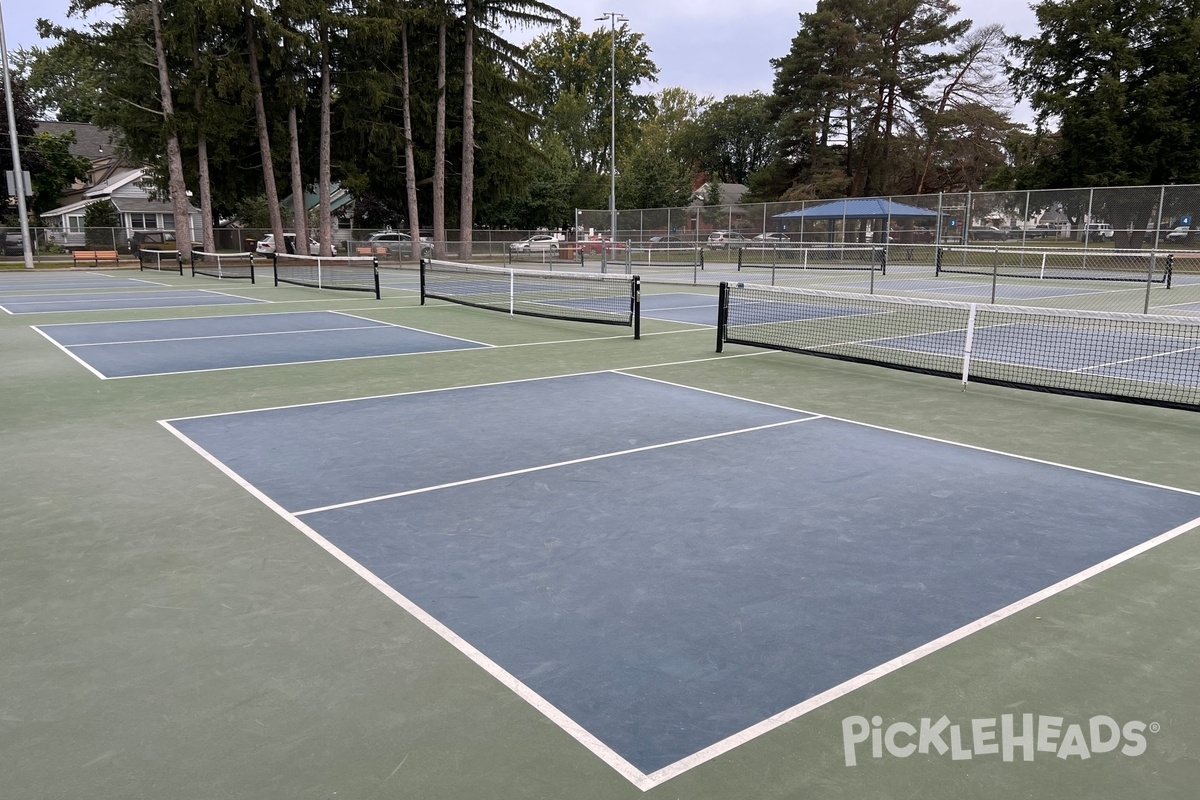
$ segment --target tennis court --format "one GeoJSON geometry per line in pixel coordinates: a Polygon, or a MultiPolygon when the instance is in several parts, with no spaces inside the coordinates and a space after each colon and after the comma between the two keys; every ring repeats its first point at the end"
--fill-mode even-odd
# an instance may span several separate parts
{"type": "MultiPolygon", "coordinates": [[[[1050,373],[1141,392],[1119,365],[1069,354],[1089,346],[1135,350],[1194,396],[1196,368],[1186,321],[1148,329],[1140,316],[1064,310],[1033,318],[978,306],[971,357],[992,370],[991,351],[1027,337],[1058,342],[1005,384],[958,380],[971,304],[859,297],[840,306],[818,291],[729,303],[744,314],[716,353],[717,295],[612,276],[554,281],[463,270],[413,291],[366,293],[244,283],[219,287],[271,306],[57,309],[0,315],[0,441],[9,468],[0,490],[0,616],[2,620],[0,745],[7,794],[25,797],[524,797],[532,800],[881,798],[1192,797],[1197,780],[1200,538],[1200,415],[1163,401],[1159,382],[1142,404],[1012,388],[1050,373]],[[794,348],[851,357],[813,358],[758,339],[799,330],[820,334],[794,348]],[[354,355],[365,336],[389,340],[396,350],[354,355]],[[915,363],[908,371],[880,367],[897,352],[915,363]],[[433,345],[416,355],[403,348],[417,335],[433,345]],[[1110,748],[1109,719],[1123,738],[1110,748]],[[96,380],[124,371],[138,380],[96,380]]],[[[171,276],[179,293],[205,292],[213,277],[171,276]]]]}
{"type": "Polygon", "coordinates": [[[1161,535],[1200,524],[1200,496],[923,439],[614,373],[605,373],[171,421],[165,424],[299,527],[394,591],[398,602],[523,696],[566,730],[583,727],[582,743],[645,789],[697,762],[733,748],[776,714],[794,718],[823,694],[836,697],[870,673],[1000,611],[1161,535]],[[587,402],[602,410],[580,421],[569,413],[587,402]],[[371,444],[357,436],[366,427],[380,434],[371,444]],[[404,440],[407,459],[394,458],[397,440],[404,440]],[[595,487],[582,498],[571,489],[582,483],[595,487]]]}
{"type": "Polygon", "coordinates": [[[104,310],[123,310],[226,305],[239,305],[268,302],[264,300],[244,297],[203,289],[172,288],[168,290],[147,290],[100,292],[80,292],[21,295],[0,295],[0,308],[9,314],[29,314],[53,312],[74,312],[104,310]]]}
{"type": "Polygon", "coordinates": [[[114,378],[386,356],[480,347],[480,343],[430,333],[340,312],[314,311],[239,316],[52,325],[36,326],[37,330],[100,378],[114,378]]]}

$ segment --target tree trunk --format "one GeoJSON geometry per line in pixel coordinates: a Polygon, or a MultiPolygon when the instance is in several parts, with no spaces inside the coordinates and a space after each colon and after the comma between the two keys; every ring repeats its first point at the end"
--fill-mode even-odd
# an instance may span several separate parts
{"type": "Polygon", "coordinates": [[[465,260],[470,259],[472,251],[473,216],[474,166],[474,94],[473,77],[474,9],[472,0],[464,0],[464,18],[466,29],[464,48],[462,155],[461,193],[460,198],[460,230],[459,257],[465,260]]]}
{"type": "Polygon", "coordinates": [[[331,181],[331,70],[328,28],[323,25],[321,33],[321,94],[318,191],[319,195],[320,251],[322,255],[328,256],[332,255],[331,201],[330,197],[331,181]]]}
{"type": "MultiPolygon", "coordinates": [[[[203,114],[204,89],[202,85],[198,85],[195,94],[195,103],[199,118],[197,136],[198,164],[201,218],[201,239],[204,252],[215,252],[216,248],[213,226],[212,197],[206,134],[204,130],[203,114]]],[[[200,70],[198,54],[192,61],[198,75],[200,70]]]]}
{"type": "Polygon", "coordinates": [[[170,79],[161,29],[161,12],[159,0],[151,0],[150,4],[161,95],[161,104],[168,136],[167,141],[167,152],[170,193],[174,212],[176,241],[181,258],[190,260],[192,236],[190,214],[186,183],[184,178],[181,151],[175,123],[170,79]]]}
{"type": "Polygon", "coordinates": [[[297,112],[294,105],[288,108],[288,126],[290,143],[291,191],[294,222],[293,227],[296,234],[296,253],[308,254],[309,247],[308,241],[306,197],[303,183],[299,149],[297,112]]]}
{"type": "Polygon", "coordinates": [[[446,41],[446,23],[443,19],[438,28],[438,57],[434,153],[432,197],[433,232],[435,254],[440,258],[444,258],[446,254],[445,201],[445,149],[446,127],[446,62],[447,58],[446,41]]]}
{"type": "Polygon", "coordinates": [[[407,24],[401,26],[402,66],[402,107],[405,144],[405,162],[406,172],[405,181],[407,197],[407,214],[412,245],[411,256],[415,259],[421,258],[419,214],[416,181],[416,170],[411,115],[409,57],[407,24]]]}
{"type": "Polygon", "coordinates": [[[286,253],[282,221],[276,184],[265,107],[262,97],[261,80],[257,60],[257,49],[255,43],[252,17],[247,7],[246,14],[246,27],[250,78],[253,94],[255,113],[268,214],[277,252],[286,253]]]}

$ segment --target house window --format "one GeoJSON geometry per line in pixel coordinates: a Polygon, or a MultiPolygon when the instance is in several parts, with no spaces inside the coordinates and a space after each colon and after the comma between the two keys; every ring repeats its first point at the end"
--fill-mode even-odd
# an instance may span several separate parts
{"type": "Polygon", "coordinates": [[[75,233],[83,232],[83,217],[79,215],[66,216],[67,227],[68,231],[75,233]]]}
{"type": "Polygon", "coordinates": [[[174,214],[161,214],[162,223],[161,228],[164,230],[174,230],[174,214]]]}
{"type": "Polygon", "coordinates": [[[143,230],[150,229],[154,229],[156,225],[156,215],[152,214],[130,213],[130,227],[135,230],[139,229],[143,230]]]}

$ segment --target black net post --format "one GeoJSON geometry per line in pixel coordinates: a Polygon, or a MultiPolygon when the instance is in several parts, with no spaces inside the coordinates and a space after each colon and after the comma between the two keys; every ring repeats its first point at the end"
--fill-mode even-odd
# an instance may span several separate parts
{"type": "Polygon", "coordinates": [[[716,353],[722,353],[728,318],[729,295],[727,282],[722,281],[719,286],[718,310],[717,331],[717,338],[716,353]]]}
{"type": "Polygon", "coordinates": [[[940,246],[935,249],[935,276],[940,276],[942,269],[943,249],[940,246]]]}
{"type": "Polygon", "coordinates": [[[419,262],[419,271],[420,277],[419,281],[420,291],[420,305],[425,305],[426,299],[426,271],[429,261],[422,257],[419,262]]]}
{"type": "Polygon", "coordinates": [[[272,253],[273,270],[274,278],[274,286],[278,287],[279,283],[278,258],[277,252],[272,253]]]}
{"type": "Polygon", "coordinates": [[[640,307],[640,276],[636,275],[632,277],[631,286],[631,310],[634,334],[633,338],[640,341],[640,322],[641,318],[640,307]]]}

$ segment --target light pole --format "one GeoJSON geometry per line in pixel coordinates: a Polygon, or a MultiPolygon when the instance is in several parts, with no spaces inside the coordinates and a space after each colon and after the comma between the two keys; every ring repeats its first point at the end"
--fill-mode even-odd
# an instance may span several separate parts
{"type": "Polygon", "coordinates": [[[617,230],[617,215],[615,197],[616,159],[616,138],[615,134],[616,106],[615,100],[616,62],[616,26],[618,22],[628,22],[627,18],[618,12],[607,12],[594,21],[610,20],[611,30],[612,55],[610,80],[611,86],[611,115],[610,188],[610,225],[611,245],[615,252],[617,230]]]}
{"type": "Polygon", "coordinates": [[[6,43],[5,44],[2,9],[0,9],[0,59],[3,71],[3,84],[6,96],[6,106],[13,166],[14,186],[17,197],[24,256],[25,268],[33,269],[32,251],[25,199],[25,190],[19,152],[6,43]]]}

